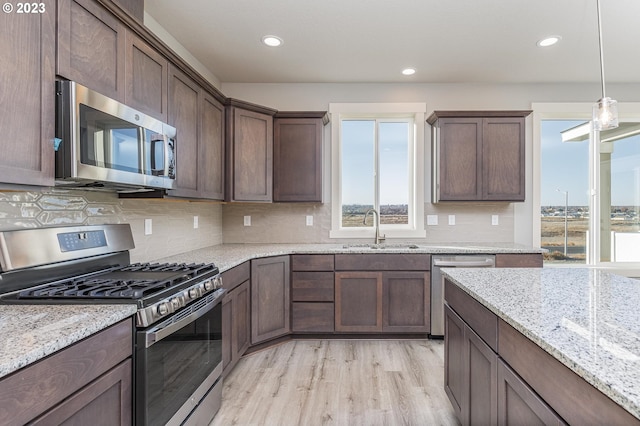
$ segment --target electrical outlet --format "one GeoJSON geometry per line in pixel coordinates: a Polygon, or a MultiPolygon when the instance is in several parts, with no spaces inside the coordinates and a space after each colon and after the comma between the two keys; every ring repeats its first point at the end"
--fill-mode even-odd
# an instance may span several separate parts
{"type": "Polygon", "coordinates": [[[491,218],[491,224],[494,226],[499,225],[499,215],[492,215],[491,218]]]}
{"type": "Polygon", "coordinates": [[[244,216],[244,226],[251,226],[251,216],[244,216]]]}
{"type": "Polygon", "coordinates": [[[152,219],[148,218],[144,220],[144,234],[147,235],[152,235],[152,219]]]}
{"type": "Polygon", "coordinates": [[[313,226],[313,216],[311,215],[307,215],[306,218],[306,226],[313,226]]]}
{"type": "Polygon", "coordinates": [[[430,226],[434,226],[438,225],[438,216],[436,215],[427,215],[427,225],[430,226]]]}
{"type": "Polygon", "coordinates": [[[456,223],[455,215],[448,215],[448,224],[451,225],[455,225],[456,223]]]}
{"type": "Polygon", "coordinates": [[[193,216],[193,228],[196,229],[199,227],[199,217],[197,216],[193,216]]]}

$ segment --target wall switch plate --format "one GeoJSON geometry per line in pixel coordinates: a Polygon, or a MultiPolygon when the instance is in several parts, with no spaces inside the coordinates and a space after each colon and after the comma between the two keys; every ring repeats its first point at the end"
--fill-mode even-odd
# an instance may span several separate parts
{"type": "Polygon", "coordinates": [[[429,226],[433,226],[438,225],[438,216],[436,215],[427,215],[427,225],[429,226]]]}
{"type": "Polygon", "coordinates": [[[499,225],[499,215],[492,215],[491,218],[491,224],[495,226],[498,225],[499,225]]]}
{"type": "Polygon", "coordinates": [[[306,226],[313,226],[313,216],[311,215],[307,215],[306,218],[306,226]]]}
{"type": "Polygon", "coordinates": [[[448,224],[451,225],[455,225],[456,223],[455,215],[448,215],[448,224]]]}
{"type": "Polygon", "coordinates": [[[147,235],[152,235],[152,219],[149,218],[144,220],[144,234],[147,235]]]}
{"type": "Polygon", "coordinates": [[[196,229],[199,227],[199,217],[197,216],[193,216],[193,228],[196,229]]]}
{"type": "Polygon", "coordinates": [[[244,226],[251,226],[251,216],[244,216],[244,226]]]}

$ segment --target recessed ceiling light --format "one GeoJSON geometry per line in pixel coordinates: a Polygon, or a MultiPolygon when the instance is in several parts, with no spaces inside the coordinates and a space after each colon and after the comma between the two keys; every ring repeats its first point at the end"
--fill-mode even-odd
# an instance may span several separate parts
{"type": "Polygon", "coordinates": [[[412,68],[406,68],[402,70],[402,74],[407,76],[412,75],[416,73],[416,69],[412,68]]]}
{"type": "Polygon", "coordinates": [[[561,40],[561,36],[550,36],[545,38],[538,41],[537,44],[538,47],[548,47],[553,45],[557,43],[561,40]]]}
{"type": "Polygon", "coordinates": [[[282,45],[283,41],[282,39],[276,36],[271,35],[267,35],[262,38],[262,42],[266,45],[272,47],[277,47],[281,45],[282,45]]]}

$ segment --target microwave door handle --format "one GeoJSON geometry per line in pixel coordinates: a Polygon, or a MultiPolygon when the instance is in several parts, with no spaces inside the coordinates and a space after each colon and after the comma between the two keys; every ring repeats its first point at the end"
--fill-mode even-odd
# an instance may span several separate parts
{"type": "Polygon", "coordinates": [[[145,139],[145,129],[142,127],[138,127],[139,150],[138,167],[141,173],[146,174],[146,169],[145,160],[147,153],[145,152],[146,148],[145,139]]]}
{"type": "Polygon", "coordinates": [[[156,143],[163,143],[164,157],[166,160],[167,152],[167,144],[166,139],[163,135],[157,134],[152,134],[150,144],[150,160],[151,174],[157,176],[159,171],[164,172],[163,176],[166,176],[166,164],[161,168],[157,168],[156,159],[156,143]]]}

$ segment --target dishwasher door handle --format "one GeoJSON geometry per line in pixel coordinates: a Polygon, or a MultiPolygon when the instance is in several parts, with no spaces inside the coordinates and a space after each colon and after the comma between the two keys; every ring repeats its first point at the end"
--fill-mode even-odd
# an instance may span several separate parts
{"type": "Polygon", "coordinates": [[[435,259],[433,264],[434,266],[441,267],[495,267],[494,259],[487,259],[472,261],[455,261],[439,260],[435,259]]]}

